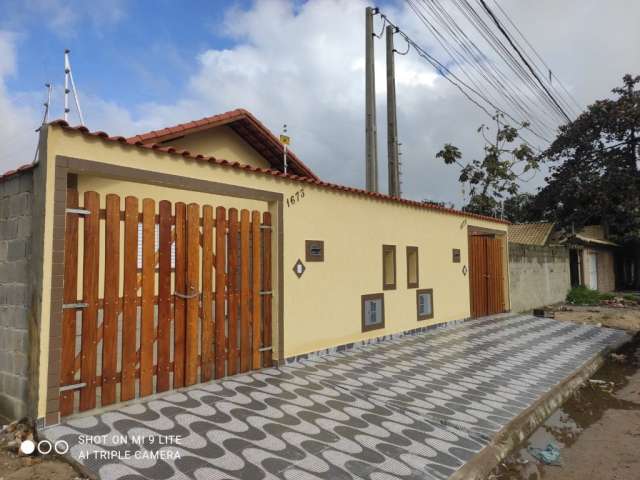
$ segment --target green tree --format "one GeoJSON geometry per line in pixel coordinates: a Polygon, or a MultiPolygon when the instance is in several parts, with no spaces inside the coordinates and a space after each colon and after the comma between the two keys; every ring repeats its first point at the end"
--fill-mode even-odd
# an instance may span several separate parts
{"type": "Polygon", "coordinates": [[[535,209],[547,218],[556,221],[567,230],[578,229],[590,224],[602,224],[613,240],[624,244],[636,254],[636,288],[640,288],[640,168],[638,164],[640,136],[640,76],[624,75],[622,86],[612,90],[615,98],[596,101],[573,121],[561,127],[559,135],[549,148],[545,155],[552,164],[547,186],[540,191],[535,201],[535,209]]]}
{"type": "Polygon", "coordinates": [[[597,101],[573,121],[561,127],[559,135],[545,153],[545,157],[552,163],[548,184],[539,193],[535,202],[536,209],[547,218],[557,221],[562,227],[579,229],[588,224],[603,223],[613,239],[622,242],[637,242],[640,238],[640,170],[638,164],[638,146],[640,139],[640,76],[624,75],[622,87],[612,89],[616,98],[597,101]]]}
{"type": "Polygon", "coordinates": [[[477,194],[470,198],[468,204],[463,207],[463,211],[491,216],[504,219],[514,223],[519,223],[537,221],[541,218],[532,209],[535,196],[529,193],[520,193],[510,196],[502,201],[498,201],[494,198],[490,196],[477,194]]]}
{"type": "Polygon", "coordinates": [[[484,156],[481,160],[475,159],[465,164],[462,160],[462,152],[454,145],[448,143],[437,153],[436,158],[442,158],[447,165],[457,165],[460,169],[459,182],[469,185],[470,203],[463,208],[467,211],[487,215],[498,216],[502,211],[502,203],[506,197],[516,195],[519,190],[519,184],[523,176],[529,175],[531,170],[538,170],[540,161],[526,142],[519,142],[521,130],[529,126],[526,122],[517,128],[504,123],[503,114],[499,113],[493,117],[495,124],[495,137],[490,138],[491,128],[483,124],[478,129],[485,141],[484,156]]]}

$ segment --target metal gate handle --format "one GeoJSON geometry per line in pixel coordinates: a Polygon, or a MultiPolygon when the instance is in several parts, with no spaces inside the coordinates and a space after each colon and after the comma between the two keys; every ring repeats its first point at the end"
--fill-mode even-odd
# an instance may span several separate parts
{"type": "MultiPolygon", "coordinates": [[[[185,294],[175,291],[173,294],[179,298],[188,300],[196,297],[200,295],[200,292],[196,291],[190,294],[185,294]]],[[[190,287],[189,290],[193,290],[193,287],[190,287]]]]}

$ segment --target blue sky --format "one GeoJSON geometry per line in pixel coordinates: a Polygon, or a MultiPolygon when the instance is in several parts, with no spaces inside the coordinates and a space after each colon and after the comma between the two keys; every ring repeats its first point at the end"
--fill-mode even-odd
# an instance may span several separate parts
{"type": "MultiPolygon", "coordinates": [[[[62,116],[63,50],[70,47],[73,70],[88,128],[116,135],[129,135],[242,107],[251,111],[276,133],[287,123],[294,150],[321,178],[362,188],[364,179],[364,8],[374,2],[359,0],[0,0],[0,126],[0,172],[32,160],[45,92],[43,84],[52,80],[55,86],[51,119],[62,116]]],[[[582,105],[607,96],[625,72],[640,73],[639,30],[640,2],[588,0],[499,0],[501,4],[582,105]]],[[[459,205],[463,198],[456,170],[435,157],[446,142],[460,146],[465,160],[471,160],[482,154],[484,143],[477,133],[478,126],[488,118],[443,79],[414,52],[396,59],[399,138],[402,145],[403,192],[407,198],[451,201],[459,205]]],[[[441,61],[451,66],[447,57],[403,0],[387,0],[375,3],[441,61]]],[[[381,187],[386,185],[386,125],[384,41],[376,41],[379,170],[381,187]]],[[[541,183],[542,175],[522,188],[533,190],[541,183]]],[[[378,16],[375,27],[382,27],[378,16]]],[[[78,123],[72,112],[71,123],[78,123]]]]}
{"type": "Polygon", "coordinates": [[[169,0],[103,3],[102,10],[121,9],[121,13],[95,17],[86,14],[82,8],[74,9],[77,19],[70,19],[59,24],[48,19],[50,13],[46,10],[40,13],[38,2],[4,0],[2,9],[7,15],[0,24],[0,28],[18,32],[17,42],[20,52],[17,63],[18,75],[8,78],[7,87],[17,90],[38,90],[47,79],[59,85],[63,80],[63,52],[66,47],[72,50],[72,63],[77,83],[85,91],[100,92],[101,96],[127,104],[162,100],[182,90],[191,73],[197,68],[196,54],[210,48],[221,49],[232,47],[235,42],[225,31],[224,21],[225,13],[229,8],[246,8],[250,2],[241,0],[231,2],[199,0],[184,2],[169,0]]]}

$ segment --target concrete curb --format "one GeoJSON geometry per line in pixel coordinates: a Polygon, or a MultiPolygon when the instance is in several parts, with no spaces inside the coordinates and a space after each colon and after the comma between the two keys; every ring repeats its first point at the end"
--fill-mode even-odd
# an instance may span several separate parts
{"type": "Polygon", "coordinates": [[[491,471],[528,437],[556,410],[602,366],[610,353],[618,349],[631,340],[633,336],[626,338],[602,350],[546,394],[525,410],[499,431],[493,440],[469,461],[452,475],[448,480],[485,480],[491,471]]]}

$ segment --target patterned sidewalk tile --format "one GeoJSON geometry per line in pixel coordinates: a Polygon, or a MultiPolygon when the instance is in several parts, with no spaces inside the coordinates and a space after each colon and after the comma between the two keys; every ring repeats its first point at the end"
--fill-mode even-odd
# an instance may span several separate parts
{"type": "Polygon", "coordinates": [[[104,480],[157,479],[296,479],[446,479],[483,448],[502,427],[603,349],[625,338],[625,332],[527,316],[470,321],[453,327],[306,360],[199,385],[190,388],[101,413],[72,419],[44,431],[49,440],[64,440],[71,445],[70,455],[104,480]],[[87,443],[88,436],[100,436],[97,442],[87,443]],[[141,446],[131,442],[143,438],[141,446]]]}

